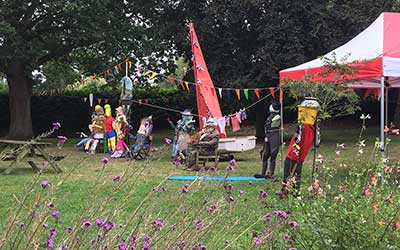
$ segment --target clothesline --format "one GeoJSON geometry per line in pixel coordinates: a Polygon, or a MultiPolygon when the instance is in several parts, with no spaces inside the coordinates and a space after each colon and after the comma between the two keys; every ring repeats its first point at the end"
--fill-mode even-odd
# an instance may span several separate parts
{"type": "MultiPolygon", "coordinates": [[[[163,109],[164,110],[173,112],[177,113],[181,113],[183,111],[167,107],[157,105],[141,102],[134,100],[131,101],[133,102],[142,105],[143,105],[159,109],[163,109]]],[[[255,102],[246,107],[242,109],[240,109],[244,111],[247,110],[251,108],[258,103],[264,100],[268,97],[272,95],[270,94],[268,94],[266,95],[255,102]]],[[[204,116],[200,117],[200,116],[196,114],[191,114],[194,116],[202,118],[206,116],[204,116]]],[[[233,116],[236,114],[228,114],[230,115],[225,115],[228,116],[233,116]]]]}

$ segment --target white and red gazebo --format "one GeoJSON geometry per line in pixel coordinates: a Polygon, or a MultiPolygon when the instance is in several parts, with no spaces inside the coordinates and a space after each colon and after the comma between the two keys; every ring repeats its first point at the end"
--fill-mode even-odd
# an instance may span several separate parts
{"type": "MultiPolygon", "coordinates": [[[[381,97],[381,113],[380,117],[381,133],[381,150],[384,150],[385,94],[385,89],[390,88],[400,88],[400,13],[391,13],[387,12],[381,14],[371,25],[347,43],[336,49],[324,55],[323,58],[334,60],[335,59],[344,64],[352,68],[354,72],[350,75],[345,76],[346,80],[351,80],[346,86],[353,88],[376,88],[380,89],[381,97]]],[[[308,75],[312,81],[328,81],[338,80],[334,72],[327,74],[321,74],[328,70],[324,63],[324,59],[319,58],[279,72],[281,84],[284,84],[285,78],[294,79],[303,79],[304,75],[308,75]]]]}

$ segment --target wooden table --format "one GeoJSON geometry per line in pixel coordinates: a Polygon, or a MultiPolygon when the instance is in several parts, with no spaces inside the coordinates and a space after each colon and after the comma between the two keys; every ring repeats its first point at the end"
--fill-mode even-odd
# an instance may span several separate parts
{"type": "MultiPolygon", "coordinates": [[[[0,154],[0,161],[11,161],[11,162],[4,172],[4,174],[9,174],[17,165],[28,157],[39,157],[45,161],[58,173],[62,172],[62,169],[57,165],[56,161],[60,161],[59,160],[64,157],[54,157],[48,154],[45,149],[46,146],[51,145],[51,143],[41,142],[31,140],[31,141],[5,140],[0,140],[0,145],[5,145],[5,147],[0,154]]],[[[34,171],[39,172],[40,168],[31,160],[27,160],[28,164],[31,166],[34,171]]]]}

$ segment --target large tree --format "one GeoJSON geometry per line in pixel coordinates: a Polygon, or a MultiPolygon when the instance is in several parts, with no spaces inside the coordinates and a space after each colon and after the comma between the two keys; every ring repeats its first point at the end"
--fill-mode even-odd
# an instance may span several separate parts
{"type": "Polygon", "coordinates": [[[91,72],[97,72],[104,64],[114,60],[120,60],[133,51],[138,55],[146,55],[150,50],[155,51],[164,44],[159,42],[149,35],[150,24],[136,11],[144,1],[139,0],[132,3],[122,0],[72,0],[68,1],[60,0],[45,1],[41,0],[24,1],[12,0],[0,0],[0,71],[6,75],[9,88],[10,123],[8,137],[15,139],[30,139],[33,135],[31,117],[32,70],[37,69],[42,65],[51,60],[71,61],[91,72]]]}

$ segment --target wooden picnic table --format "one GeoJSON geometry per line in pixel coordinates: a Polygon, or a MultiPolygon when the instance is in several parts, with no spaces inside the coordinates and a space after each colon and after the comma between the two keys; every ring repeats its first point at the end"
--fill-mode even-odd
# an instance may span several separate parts
{"type": "MultiPolygon", "coordinates": [[[[51,145],[51,143],[45,142],[40,142],[32,140],[30,141],[6,140],[0,140],[0,145],[4,145],[5,147],[0,154],[0,161],[12,161],[8,166],[4,172],[4,174],[9,174],[17,165],[28,157],[39,157],[45,161],[58,173],[62,172],[62,169],[55,163],[64,157],[55,157],[48,154],[45,149],[46,146],[51,145]]],[[[27,163],[31,166],[34,171],[39,172],[40,169],[33,160],[27,160],[27,163]]]]}

